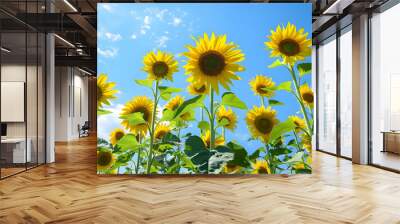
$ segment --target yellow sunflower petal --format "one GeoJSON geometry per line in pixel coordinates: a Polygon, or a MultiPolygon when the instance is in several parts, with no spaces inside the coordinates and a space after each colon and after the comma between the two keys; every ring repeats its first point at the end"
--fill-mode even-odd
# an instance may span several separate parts
{"type": "Polygon", "coordinates": [[[226,35],[217,35],[213,33],[209,36],[206,32],[202,37],[195,39],[195,46],[186,46],[188,51],[182,54],[187,57],[187,64],[183,66],[185,70],[185,74],[189,75],[188,82],[195,82],[199,85],[203,85],[213,88],[218,94],[220,84],[221,85],[228,90],[232,79],[238,80],[239,78],[235,73],[244,70],[244,67],[236,64],[244,60],[244,55],[238,47],[233,43],[227,43],[226,40],[227,39],[226,35]]]}

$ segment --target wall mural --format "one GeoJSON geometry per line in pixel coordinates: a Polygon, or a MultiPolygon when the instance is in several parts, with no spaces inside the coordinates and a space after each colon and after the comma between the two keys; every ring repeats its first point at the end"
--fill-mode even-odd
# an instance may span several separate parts
{"type": "Polygon", "coordinates": [[[314,94],[311,88],[311,4],[138,4],[104,3],[98,5],[98,64],[97,97],[98,129],[97,174],[284,174],[311,173],[311,137],[313,133],[313,118],[314,94]]]}

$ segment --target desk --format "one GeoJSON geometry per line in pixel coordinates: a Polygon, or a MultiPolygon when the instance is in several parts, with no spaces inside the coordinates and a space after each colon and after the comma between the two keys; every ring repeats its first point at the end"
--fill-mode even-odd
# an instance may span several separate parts
{"type": "Polygon", "coordinates": [[[385,131],[387,132],[382,132],[383,136],[383,151],[381,152],[390,152],[398,154],[400,154],[400,132],[398,131],[394,132],[390,131],[385,131]]]}
{"type": "Polygon", "coordinates": [[[25,149],[25,138],[4,138],[6,139],[1,139],[2,152],[2,156],[4,159],[3,154],[4,151],[7,157],[8,152],[12,153],[12,157],[11,154],[8,159],[6,158],[7,162],[18,164],[18,163],[22,163],[31,162],[31,156],[32,158],[31,151],[31,143],[32,145],[31,139],[27,138],[27,143],[26,152],[25,149]],[[11,146],[12,148],[9,147],[11,146]]]}

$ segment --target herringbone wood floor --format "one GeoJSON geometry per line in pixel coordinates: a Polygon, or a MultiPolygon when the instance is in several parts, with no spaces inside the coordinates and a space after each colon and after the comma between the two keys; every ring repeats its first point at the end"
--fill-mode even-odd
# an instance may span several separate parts
{"type": "Polygon", "coordinates": [[[57,145],[56,163],[34,169],[22,174],[0,181],[0,223],[158,223],[328,223],[371,223],[375,224],[400,223],[400,175],[366,166],[352,165],[349,161],[340,159],[321,153],[314,153],[314,173],[310,175],[298,175],[289,177],[273,176],[200,177],[134,177],[130,176],[104,177],[96,176],[95,155],[95,138],[91,137],[80,141],[57,145]]]}

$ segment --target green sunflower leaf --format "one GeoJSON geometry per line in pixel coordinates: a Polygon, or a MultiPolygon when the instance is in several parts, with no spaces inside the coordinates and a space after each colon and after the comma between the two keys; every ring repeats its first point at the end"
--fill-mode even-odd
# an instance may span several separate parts
{"type": "Polygon", "coordinates": [[[131,126],[142,124],[146,123],[146,122],[143,117],[143,113],[139,112],[134,112],[136,113],[133,113],[125,115],[122,115],[118,118],[125,120],[127,120],[131,126]]]}
{"type": "Polygon", "coordinates": [[[160,86],[158,87],[160,91],[160,95],[163,100],[169,100],[171,97],[172,93],[182,92],[182,88],[178,88],[165,86],[160,86]]]}
{"type": "Polygon", "coordinates": [[[229,161],[233,160],[234,156],[234,154],[229,152],[223,153],[217,152],[209,158],[209,161],[208,165],[209,173],[214,174],[220,174],[225,164],[229,161]]]}
{"type": "Polygon", "coordinates": [[[161,118],[161,121],[169,121],[173,120],[175,113],[175,112],[167,109],[163,111],[163,114],[161,118]]]}
{"type": "Polygon", "coordinates": [[[230,123],[228,119],[226,118],[222,118],[222,119],[218,121],[218,125],[221,127],[228,125],[230,123]]]}
{"type": "Polygon", "coordinates": [[[281,102],[273,99],[269,99],[269,105],[272,106],[278,106],[283,105],[285,104],[281,102]]]}
{"type": "Polygon", "coordinates": [[[246,104],[242,101],[232,92],[225,92],[222,96],[222,100],[221,105],[234,107],[236,108],[243,109],[247,109],[247,108],[246,104]]]}
{"type": "Polygon", "coordinates": [[[300,77],[301,77],[307,74],[310,74],[312,70],[312,66],[311,63],[302,63],[297,65],[297,69],[299,72],[300,77]]]}
{"type": "Polygon", "coordinates": [[[285,81],[287,82],[283,82],[279,84],[276,88],[278,90],[284,90],[290,92],[292,90],[291,87],[292,81],[285,81]]]}
{"type": "Polygon", "coordinates": [[[185,101],[179,106],[174,115],[173,118],[174,119],[178,117],[183,114],[203,105],[203,102],[204,96],[200,95],[195,97],[194,97],[185,101]]]}
{"type": "Polygon", "coordinates": [[[122,151],[131,150],[136,150],[139,146],[138,141],[137,143],[136,137],[132,134],[125,134],[117,143],[117,144],[121,149],[122,151]]]}
{"type": "Polygon", "coordinates": [[[191,136],[186,140],[185,145],[184,153],[190,158],[191,162],[197,167],[200,173],[207,173],[208,171],[208,162],[211,155],[210,151],[207,149],[203,141],[200,137],[196,136],[191,136]]]}
{"type": "Polygon", "coordinates": [[[303,158],[304,152],[302,151],[300,152],[298,152],[292,156],[289,160],[286,161],[286,163],[299,163],[299,162],[303,163],[303,158]]]}
{"type": "Polygon", "coordinates": [[[113,112],[106,110],[103,109],[99,109],[98,108],[97,113],[98,116],[103,115],[111,114],[113,112]]]}
{"type": "Polygon", "coordinates": [[[278,59],[276,60],[271,64],[267,67],[269,68],[275,68],[280,66],[284,66],[285,64],[280,60],[278,59]]]}
{"type": "Polygon", "coordinates": [[[260,147],[252,153],[249,157],[249,160],[253,162],[255,162],[260,156],[260,154],[266,151],[264,147],[260,147]]]}
{"type": "Polygon", "coordinates": [[[271,133],[271,135],[269,141],[269,142],[273,142],[278,138],[288,132],[292,131],[296,127],[294,123],[290,120],[289,119],[285,121],[280,123],[274,127],[271,133]]]}
{"type": "Polygon", "coordinates": [[[198,128],[202,130],[202,131],[206,131],[210,129],[210,125],[209,122],[205,121],[200,121],[198,124],[198,128]]]}
{"type": "Polygon", "coordinates": [[[230,163],[231,164],[237,165],[242,167],[246,167],[250,165],[246,158],[247,158],[248,154],[245,148],[242,146],[233,142],[229,142],[227,145],[231,150],[234,155],[234,157],[230,163]]]}
{"type": "Polygon", "coordinates": [[[145,87],[152,88],[153,84],[153,80],[145,79],[141,80],[137,79],[138,80],[134,80],[137,84],[145,87]]]}

